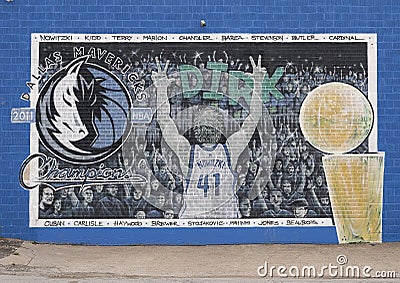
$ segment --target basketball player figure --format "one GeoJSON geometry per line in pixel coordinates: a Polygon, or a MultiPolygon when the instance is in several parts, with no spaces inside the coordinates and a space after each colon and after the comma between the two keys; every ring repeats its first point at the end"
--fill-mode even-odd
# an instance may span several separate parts
{"type": "Polygon", "coordinates": [[[157,57],[156,60],[158,71],[153,73],[151,77],[157,90],[157,119],[165,141],[177,155],[183,172],[187,172],[186,179],[186,187],[183,194],[184,198],[184,205],[179,214],[179,218],[240,218],[237,197],[235,193],[236,181],[236,172],[234,172],[239,156],[247,146],[253,134],[262,115],[263,104],[261,99],[262,83],[267,70],[261,66],[261,54],[256,65],[252,57],[249,57],[253,70],[253,74],[246,74],[254,80],[254,84],[249,113],[239,130],[230,136],[223,145],[219,142],[224,131],[224,124],[222,111],[212,107],[202,107],[195,116],[193,128],[196,144],[191,145],[185,137],[179,134],[178,130],[170,115],[170,106],[167,94],[167,88],[173,79],[169,79],[167,75],[169,59],[166,63],[163,70],[157,57]]]}

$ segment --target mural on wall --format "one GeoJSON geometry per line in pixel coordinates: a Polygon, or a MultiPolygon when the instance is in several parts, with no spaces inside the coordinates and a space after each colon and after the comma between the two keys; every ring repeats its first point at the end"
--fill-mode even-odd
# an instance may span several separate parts
{"type": "Polygon", "coordinates": [[[328,174],[322,160],[332,153],[364,154],[376,151],[376,146],[375,35],[213,35],[84,35],[32,34],[32,79],[28,84],[31,109],[13,109],[15,121],[24,110],[31,125],[31,153],[21,166],[20,181],[22,187],[30,190],[31,226],[71,227],[106,226],[111,227],[306,226],[331,226],[338,223],[334,209],[344,202],[332,199],[330,187],[344,166],[332,170],[337,173],[328,174]],[[346,88],[332,102],[326,97],[317,97],[328,86],[334,89],[346,88]]]}

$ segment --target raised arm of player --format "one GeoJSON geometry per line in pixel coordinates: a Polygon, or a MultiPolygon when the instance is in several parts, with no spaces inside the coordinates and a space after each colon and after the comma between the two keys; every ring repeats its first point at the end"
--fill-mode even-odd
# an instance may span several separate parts
{"type": "Polygon", "coordinates": [[[262,83],[267,70],[263,67],[261,67],[261,56],[259,54],[257,66],[254,61],[252,56],[249,57],[253,70],[253,74],[245,74],[253,79],[254,83],[253,91],[250,106],[249,114],[246,118],[240,130],[229,137],[227,141],[227,145],[229,149],[231,157],[232,168],[235,168],[239,156],[243,151],[246,147],[252,136],[262,115],[262,108],[263,106],[261,97],[262,89],[262,83]]]}
{"type": "Polygon", "coordinates": [[[161,129],[162,134],[165,141],[168,145],[177,155],[179,159],[181,168],[185,172],[187,172],[189,161],[190,148],[190,144],[184,136],[180,135],[174,122],[170,116],[170,106],[167,93],[167,89],[169,85],[173,79],[168,79],[167,72],[169,64],[169,60],[167,60],[163,70],[159,61],[158,57],[156,56],[157,72],[153,72],[151,76],[154,85],[157,89],[157,121],[161,129]]]}

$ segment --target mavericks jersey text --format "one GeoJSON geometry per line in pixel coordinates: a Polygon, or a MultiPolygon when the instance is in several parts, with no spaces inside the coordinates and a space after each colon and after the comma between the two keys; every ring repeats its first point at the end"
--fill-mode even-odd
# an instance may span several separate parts
{"type": "Polygon", "coordinates": [[[218,144],[210,148],[198,145],[192,145],[190,154],[189,173],[186,182],[187,185],[184,193],[185,205],[180,214],[180,218],[239,218],[237,199],[234,191],[236,183],[236,174],[232,171],[229,153],[225,144],[218,144]]]}

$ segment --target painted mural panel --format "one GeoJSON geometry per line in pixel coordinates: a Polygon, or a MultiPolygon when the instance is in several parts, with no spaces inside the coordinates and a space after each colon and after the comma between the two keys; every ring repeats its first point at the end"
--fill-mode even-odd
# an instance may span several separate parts
{"type": "MultiPolygon", "coordinates": [[[[253,35],[249,34],[145,35],[124,35],[32,34],[32,78],[30,82],[31,124],[31,153],[21,166],[20,181],[22,187],[30,190],[30,226],[37,227],[169,227],[331,226],[338,223],[336,209],[340,204],[333,205],[331,185],[349,168],[332,165],[334,173],[328,175],[322,159],[339,154],[360,155],[376,151],[376,35],[253,35]]],[[[378,197],[373,201],[381,204],[378,197]]]]}

